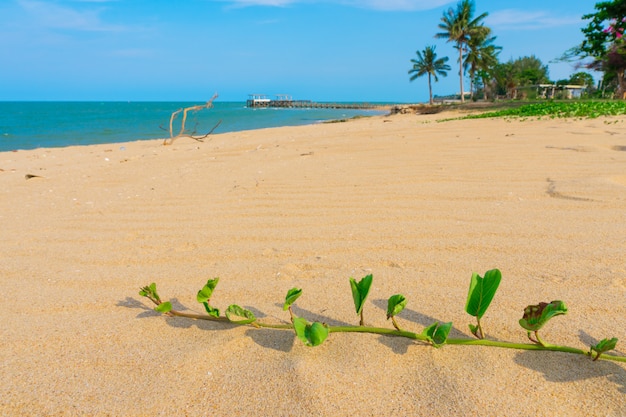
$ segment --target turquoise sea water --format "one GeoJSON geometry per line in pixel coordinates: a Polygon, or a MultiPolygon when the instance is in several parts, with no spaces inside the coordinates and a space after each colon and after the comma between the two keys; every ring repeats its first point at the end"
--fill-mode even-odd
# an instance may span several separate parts
{"type": "MultiPolygon", "coordinates": [[[[159,127],[169,128],[170,115],[178,109],[202,103],[168,102],[0,102],[0,152],[21,149],[31,149],[43,147],[59,147],[121,142],[169,137],[169,133],[159,127]]],[[[276,109],[272,108],[254,109],[246,108],[245,102],[215,102],[213,108],[189,114],[187,122],[188,130],[195,130],[200,134],[206,134],[221,120],[220,124],[212,133],[220,133],[263,128],[310,124],[328,120],[350,118],[359,115],[371,115],[382,114],[386,112],[374,110],[293,109],[276,109]]]]}

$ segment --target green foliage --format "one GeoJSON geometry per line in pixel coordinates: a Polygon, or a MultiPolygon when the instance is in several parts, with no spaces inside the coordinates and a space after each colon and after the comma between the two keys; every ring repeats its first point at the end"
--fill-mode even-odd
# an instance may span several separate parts
{"type": "Polygon", "coordinates": [[[284,311],[288,310],[293,303],[302,295],[302,289],[295,288],[291,288],[287,293],[283,307],[283,311],[284,311]]]}
{"type": "Polygon", "coordinates": [[[328,327],[324,324],[317,322],[309,323],[306,319],[298,317],[294,319],[293,323],[295,332],[298,338],[307,346],[317,346],[323,343],[328,336],[329,332],[328,327]]]}
{"type": "Polygon", "coordinates": [[[145,297],[149,298],[156,306],[154,310],[163,314],[167,314],[172,310],[172,306],[170,302],[162,302],[160,297],[157,292],[156,283],[152,283],[148,286],[142,287],[139,292],[139,295],[145,297]]]}
{"type": "Polygon", "coordinates": [[[369,293],[370,289],[373,279],[373,275],[369,274],[363,278],[358,282],[353,278],[350,278],[350,282],[355,308],[357,314],[361,314],[363,309],[364,304],[369,293]]]}
{"type": "Polygon", "coordinates": [[[607,339],[605,338],[595,345],[591,346],[590,350],[590,354],[595,351],[595,356],[593,359],[595,362],[600,356],[600,355],[608,351],[615,349],[617,344],[618,340],[617,338],[607,339]]]}
{"type": "Polygon", "coordinates": [[[428,46],[421,52],[416,50],[417,58],[410,61],[413,65],[412,69],[407,72],[411,75],[410,81],[413,81],[419,77],[428,74],[429,95],[430,99],[428,103],[433,104],[431,79],[433,76],[436,83],[438,80],[438,76],[447,76],[447,72],[452,68],[446,64],[449,58],[448,57],[438,58],[435,50],[436,46],[428,46]]]}
{"type": "MultiPolygon", "coordinates": [[[[317,346],[323,343],[331,332],[367,333],[401,337],[427,343],[437,348],[446,344],[491,346],[495,347],[517,349],[558,351],[589,356],[595,360],[599,359],[626,362],[626,357],[615,355],[603,355],[604,352],[614,349],[618,338],[604,339],[586,351],[566,346],[548,345],[541,340],[537,332],[554,316],[565,314],[567,309],[562,301],[555,301],[528,306],[525,310],[523,318],[519,321],[521,326],[528,331],[528,336],[536,344],[524,344],[493,340],[462,338],[449,338],[452,322],[442,323],[436,322],[417,333],[400,329],[395,321],[395,316],[405,309],[408,300],[401,294],[394,294],[387,301],[387,318],[392,320],[395,329],[371,327],[357,326],[329,326],[324,323],[316,322],[310,323],[304,318],[294,317],[290,307],[302,293],[302,289],[292,288],[287,292],[283,309],[289,309],[291,316],[291,324],[273,324],[259,321],[251,311],[234,304],[230,305],[225,311],[225,317],[220,315],[218,310],[210,306],[209,301],[218,282],[216,278],[209,281],[198,293],[197,298],[206,308],[208,315],[188,313],[175,310],[170,302],[162,302],[157,292],[155,283],[141,288],[139,294],[149,299],[156,305],[155,310],[171,317],[227,322],[237,325],[249,325],[259,328],[294,331],[298,339],[308,346],[317,346]],[[531,332],[534,332],[536,339],[531,338],[531,332]]],[[[475,273],[472,275],[465,310],[479,320],[485,313],[501,280],[500,270],[494,269],[486,272],[484,278],[475,273]]],[[[369,293],[373,278],[371,274],[358,282],[352,277],[350,281],[356,310],[362,314],[363,304],[369,293]]],[[[472,332],[477,333],[477,326],[472,332]]]]}
{"type": "Polygon", "coordinates": [[[404,296],[400,294],[392,295],[388,300],[387,319],[389,319],[395,316],[401,312],[405,308],[407,301],[404,296]]]}
{"type": "Polygon", "coordinates": [[[596,12],[587,14],[582,16],[583,19],[591,20],[585,28],[581,29],[585,37],[579,49],[583,56],[587,56],[601,59],[605,56],[611,44],[618,39],[618,33],[623,36],[626,25],[626,3],[622,0],[615,0],[596,3],[595,8],[596,12]]]}
{"type": "Polygon", "coordinates": [[[477,273],[473,273],[470,283],[465,309],[467,313],[480,319],[486,312],[496,292],[501,280],[501,272],[497,269],[486,271],[484,278],[479,276],[477,273]]]}
{"type": "Polygon", "coordinates": [[[173,307],[172,308],[172,304],[168,301],[166,302],[164,302],[155,307],[155,311],[162,313],[167,313],[171,311],[173,307]]]}
{"type": "Polygon", "coordinates": [[[237,305],[233,304],[226,309],[225,314],[229,321],[236,324],[249,324],[255,322],[256,318],[254,314],[249,310],[243,308],[237,305]],[[233,317],[239,317],[244,319],[236,319],[233,317]]]}
{"type": "Polygon", "coordinates": [[[466,116],[462,119],[476,119],[498,117],[535,117],[539,118],[543,117],[558,118],[596,118],[602,116],[609,116],[626,115],[626,102],[622,101],[605,101],[569,100],[564,102],[550,101],[525,105],[515,108],[509,108],[492,112],[466,116]]]}
{"type": "Polygon", "coordinates": [[[202,289],[198,291],[197,296],[197,301],[203,304],[208,314],[216,318],[220,316],[219,309],[215,308],[210,305],[210,299],[214,290],[219,282],[219,278],[215,278],[207,281],[207,283],[202,289]]]}
{"type": "MultiPolygon", "coordinates": [[[[483,20],[488,16],[488,13],[484,13],[474,18],[475,4],[474,0],[460,0],[457,4],[456,9],[450,8],[444,13],[438,26],[441,31],[435,35],[435,38],[444,39],[448,42],[453,42],[460,53],[458,58],[459,66],[459,70],[460,92],[464,92],[463,82],[464,70],[463,72],[464,60],[463,56],[467,46],[472,39],[481,37],[487,38],[490,31],[488,27],[484,26],[483,20]]],[[[464,102],[464,95],[461,93],[461,101],[464,102]]]]}
{"type": "Polygon", "coordinates": [[[148,286],[142,287],[140,290],[139,295],[153,299],[160,303],[160,298],[157,292],[156,287],[156,283],[152,283],[148,286]]]}
{"type": "Polygon", "coordinates": [[[563,315],[567,313],[567,308],[563,302],[559,300],[556,300],[549,303],[542,302],[537,305],[530,305],[525,308],[523,318],[519,320],[520,325],[525,329],[531,331],[538,331],[552,318],[559,315],[563,315]]]}
{"type": "Polygon", "coordinates": [[[480,320],[487,310],[497,290],[501,280],[501,272],[497,269],[486,271],[484,278],[479,276],[476,272],[472,274],[465,309],[467,313],[477,318],[477,326],[470,325],[470,329],[473,334],[480,339],[484,338],[484,334],[480,322],[480,320]]]}
{"type": "Polygon", "coordinates": [[[206,285],[200,290],[198,291],[197,296],[197,301],[201,303],[209,301],[211,297],[213,292],[217,285],[219,281],[219,278],[213,278],[215,279],[208,280],[206,285]]]}
{"type": "Polygon", "coordinates": [[[440,325],[437,321],[423,330],[422,335],[426,337],[429,342],[435,347],[439,347],[443,346],[446,342],[448,338],[449,333],[452,327],[452,322],[444,323],[440,325]]]}

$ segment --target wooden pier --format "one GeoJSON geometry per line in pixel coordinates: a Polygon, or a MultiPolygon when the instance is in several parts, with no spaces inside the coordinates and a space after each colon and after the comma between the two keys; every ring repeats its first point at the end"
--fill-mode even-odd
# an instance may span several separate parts
{"type": "Polygon", "coordinates": [[[305,109],[309,108],[332,109],[377,109],[385,106],[364,103],[348,103],[314,102],[310,100],[295,100],[287,95],[277,95],[275,99],[270,99],[267,95],[251,94],[246,102],[247,108],[300,108],[305,109]]]}

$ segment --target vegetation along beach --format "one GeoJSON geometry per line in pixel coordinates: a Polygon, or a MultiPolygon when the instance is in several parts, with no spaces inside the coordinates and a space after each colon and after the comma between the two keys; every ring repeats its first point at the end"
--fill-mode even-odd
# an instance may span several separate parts
{"type": "MultiPolygon", "coordinates": [[[[479,1],[463,0],[442,6],[424,44],[407,53],[400,74],[406,86],[422,90],[423,103],[374,99],[375,109],[248,108],[240,101],[221,101],[217,94],[198,101],[2,101],[0,166],[0,285],[5,304],[0,335],[0,414],[10,416],[256,416],[459,416],[626,416],[626,105],[624,90],[626,8],[621,0],[589,4],[579,25],[581,37],[557,58],[574,64],[568,79],[550,80],[548,68],[537,55],[501,60],[505,50],[479,1]],[[450,94],[436,94],[443,79],[460,73],[450,94]],[[455,53],[445,57],[444,42],[455,53]]],[[[229,16],[251,6],[241,4],[227,9],[229,16]]]]}

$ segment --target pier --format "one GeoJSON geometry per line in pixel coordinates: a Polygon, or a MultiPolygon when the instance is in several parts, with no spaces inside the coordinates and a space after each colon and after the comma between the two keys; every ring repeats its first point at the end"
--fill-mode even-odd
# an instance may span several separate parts
{"type": "Polygon", "coordinates": [[[275,99],[270,99],[267,95],[257,94],[250,94],[246,104],[248,108],[304,108],[339,109],[378,109],[385,106],[366,103],[348,103],[342,102],[338,103],[324,102],[316,102],[309,100],[294,100],[290,95],[277,95],[275,99]]]}

